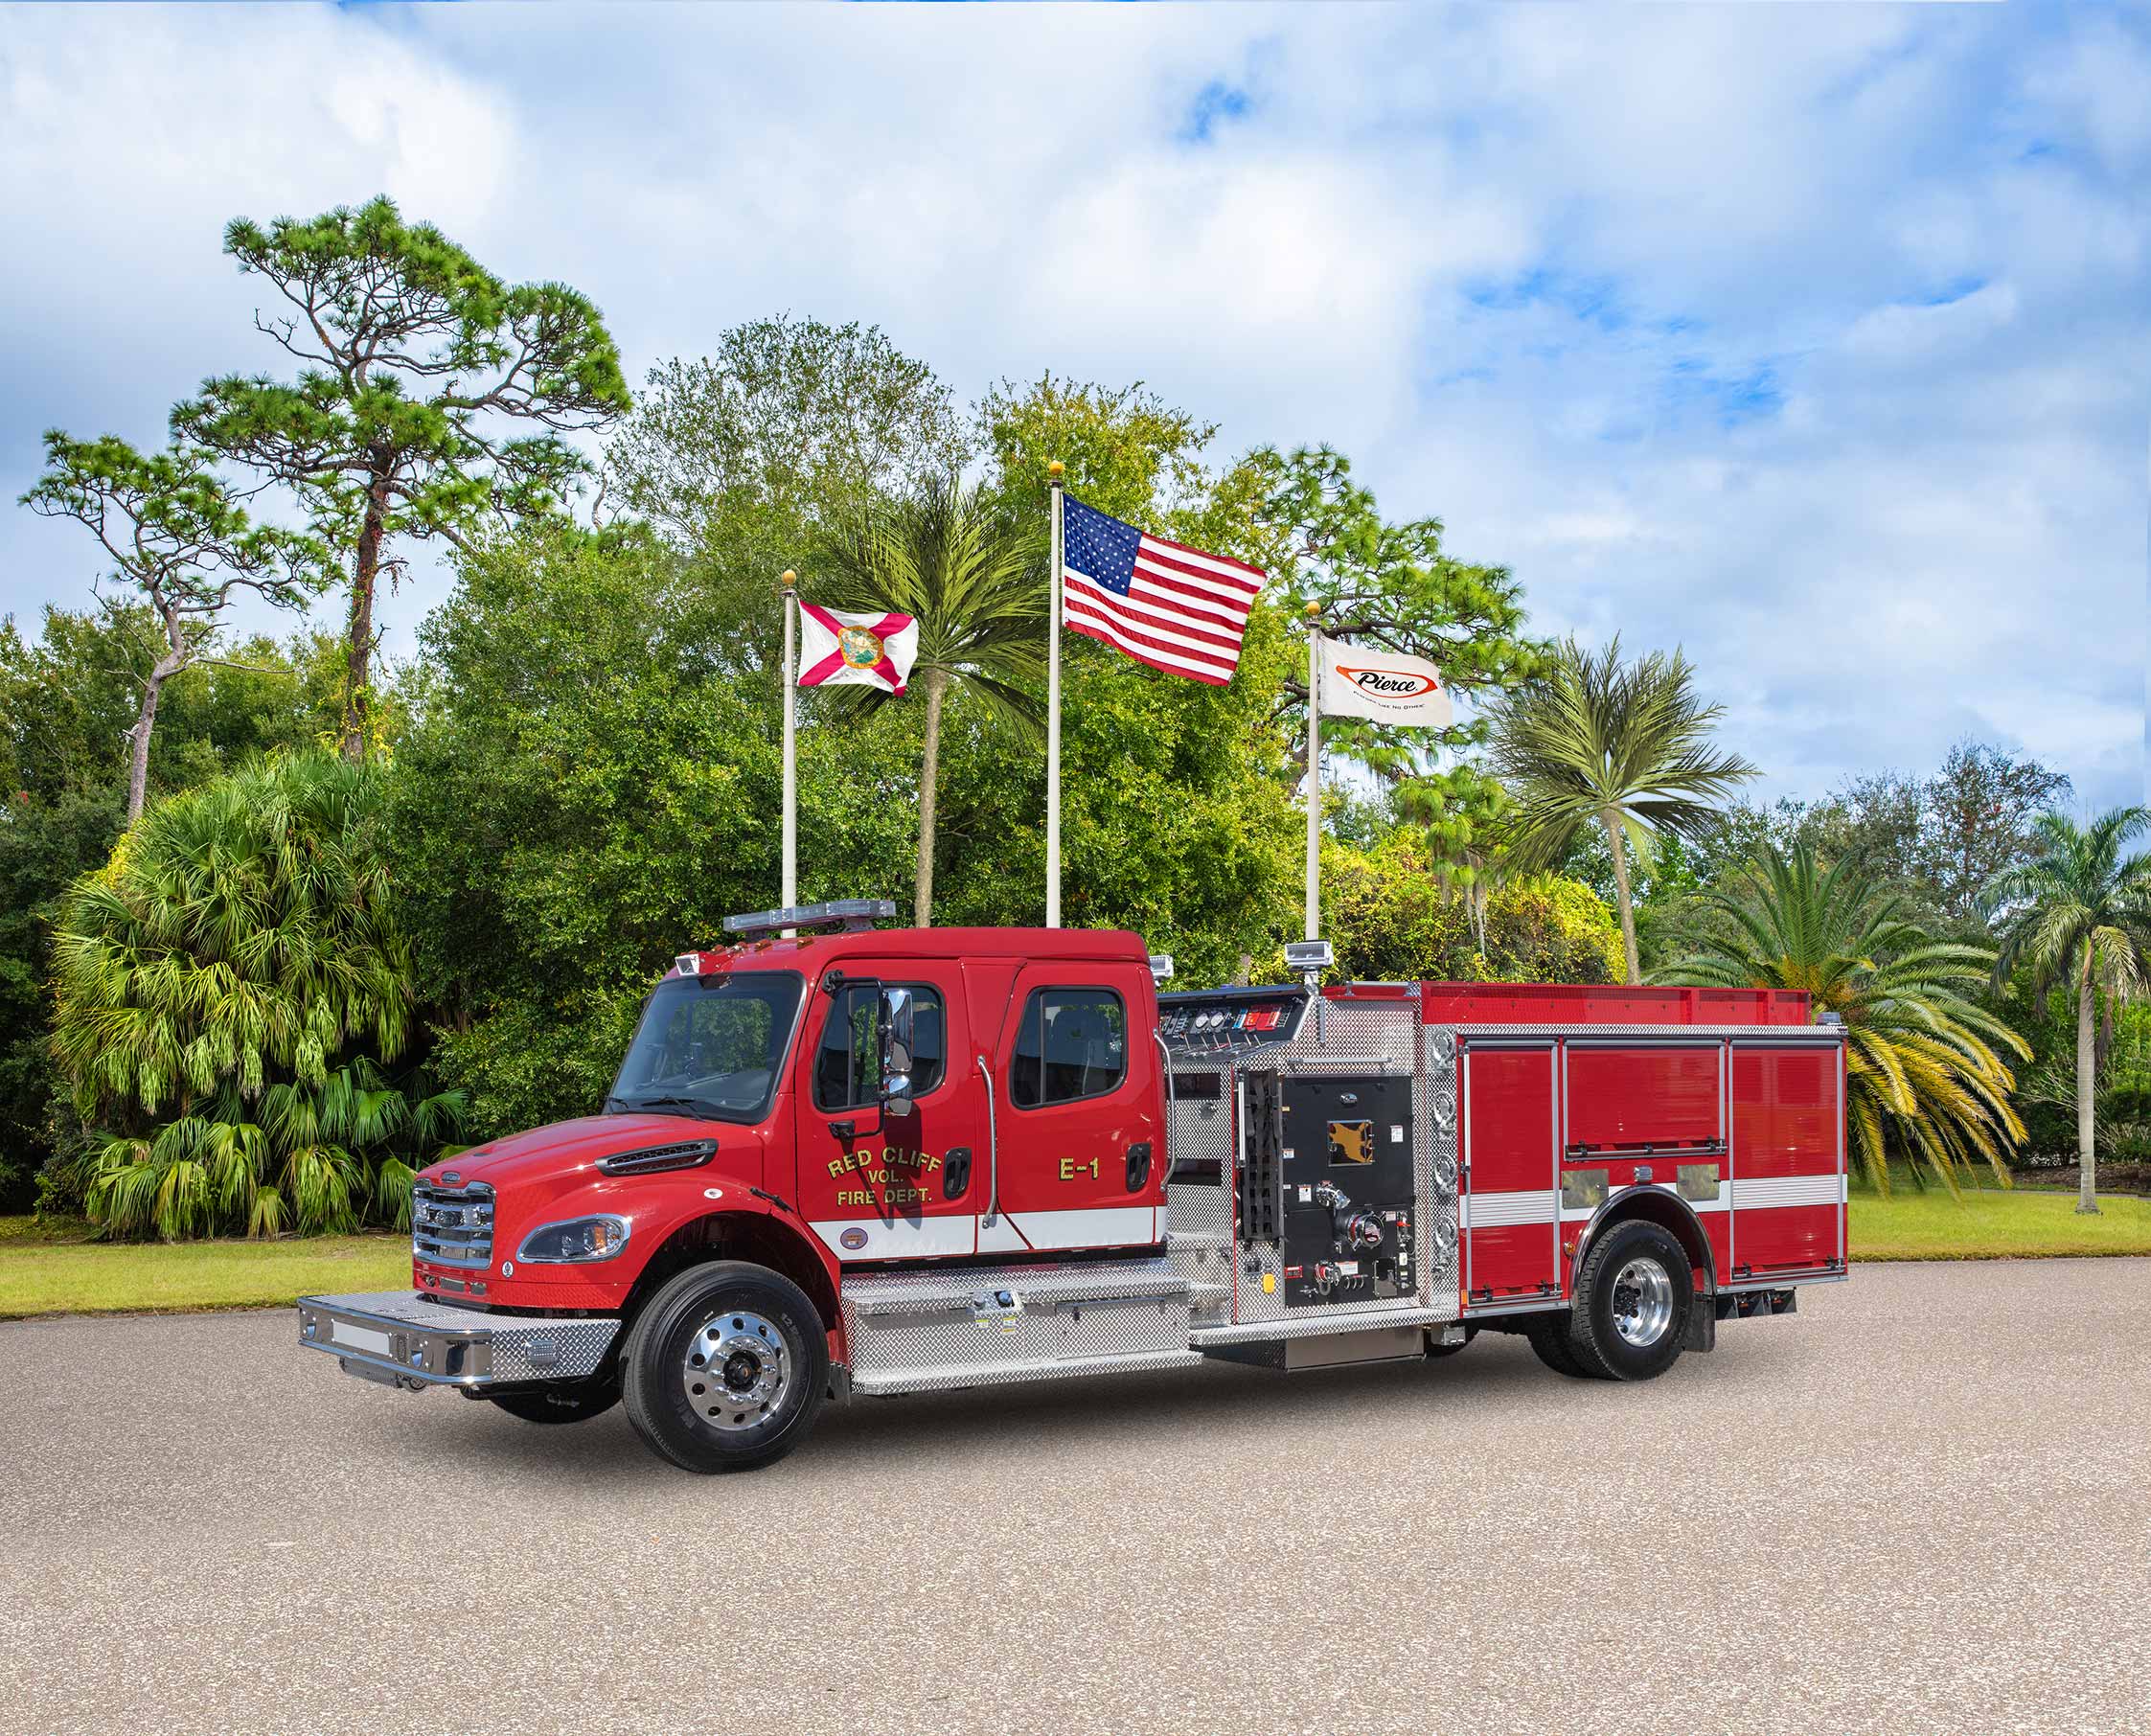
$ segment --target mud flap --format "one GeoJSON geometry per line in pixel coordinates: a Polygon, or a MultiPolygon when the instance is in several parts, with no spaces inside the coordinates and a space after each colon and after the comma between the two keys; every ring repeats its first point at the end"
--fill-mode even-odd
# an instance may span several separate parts
{"type": "Polygon", "coordinates": [[[1708,1352],[1715,1348],[1717,1314],[1710,1299],[1698,1296],[1690,1307],[1683,1336],[1683,1349],[1692,1352],[1708,1352]]]}

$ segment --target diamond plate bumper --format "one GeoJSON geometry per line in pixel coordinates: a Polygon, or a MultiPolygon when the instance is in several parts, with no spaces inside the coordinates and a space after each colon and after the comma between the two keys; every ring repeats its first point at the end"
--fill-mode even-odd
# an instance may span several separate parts
{"type": "Polygon", "coordinates": [[[597,1370],[622,1325],[618,1318],[600,1316],[554,1319],[487,1314],[444,1305],[403,1291],[301,1297],[298,1305],[300,1343],[336,1357],[345,1373],[419,1391],[433,1384],[470,1388],[584,1378],[597,1370]]]}

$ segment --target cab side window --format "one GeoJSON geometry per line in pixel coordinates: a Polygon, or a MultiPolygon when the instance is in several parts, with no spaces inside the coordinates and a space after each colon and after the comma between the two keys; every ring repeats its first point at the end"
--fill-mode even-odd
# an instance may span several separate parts
{"type": "Polygon", "coordinates": [[[1104,989],[1058,988],[1035,990],[1026,1003],[1018,1030],[1010,1085],[1014,1107],[1031,1108],[1107,1094],[1120,1086],[1127,1070],[1125,1008],[1119,994],[1104,989]]]}
{"type": "MultiPolygon", "coordinates": [[[[870,985],[842,988],[831,1004],[815,1057],[813,1096],[817,1108],[832,1110],[871,1107],[880,1097],[877,1015],[881,991],[870,985]]],[[[945,1037],[944,1002],[939,991],[929,985],[902,984],[914,997],[914,1041],[913,1098],[923,1098],[939,1085],[944,1073],[945,1037]]]]}

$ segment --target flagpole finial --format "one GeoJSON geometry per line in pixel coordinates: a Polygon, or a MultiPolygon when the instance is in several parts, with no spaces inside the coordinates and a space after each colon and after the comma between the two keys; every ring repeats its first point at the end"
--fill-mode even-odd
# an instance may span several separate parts
{"type": "Polygon", "coordinates": [[[1062,479],[1064,469],[1063,462],[1059,460],[1054,460],[1049,462],[1047,468],[1049,476],[1056,484],[1062,479]]]}
{"type": "Polygon", "coordinates": [[[1317,619],[1322,611],[1320,603],[1311,601],[1305,605],[1304,614],[1306,619],[1311,623],[1317,619]]]}
{"type": "Polygon", "coordinates": [[[796,575],[794,571],[788,569],[781,575],[780,583],[785,590],[789,591],[795,587],[796,582],[796,575]]]}

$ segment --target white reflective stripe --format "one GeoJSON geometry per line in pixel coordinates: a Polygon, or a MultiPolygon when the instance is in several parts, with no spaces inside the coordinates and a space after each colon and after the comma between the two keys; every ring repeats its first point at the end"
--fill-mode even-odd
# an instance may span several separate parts
{"type": "Polygon", "coordinates": [[[977,1219],[970,1214],[888,1220],[879,1218],[812,1222],[812,1228],[840,1259],[854,1261],[971,1255],[976,1243],[977,1219]],[[854,1231],[856,1245],[847,1245],[843,1238],[854,1231]]]}
{"type": "Polygon", "coordinates": [[[1551,1222],[1557,1221],[1559,1195],[1554,1189],[1536,1189],[1514,1192],[1473,1193],[1460,1200],[1459,1222],[1464,1227],[1484,1228],[1519,1224],[1551,1222]]]}
{"type": "Polygon", "coordinates": [[[1737,1179],[1731,1183],[1735,1206],[1742,1210],[1794,1206],[1838,1205],[1847,1201],[1846,1178],[1837,1172],[1823,1175],[1737,1179]]]}
{"type": "Polygon", "coordinates": [[[1015,1228],[1006,1212],[980,1219],[979,1253],[1006,1253],[1026,1251],[1029,1245],[1015,1228]]]}
{"type": "Polygon", "coordinates": [[[858,1261],[939,1257],[985,1252],[1150,1245],[1157,1240],[1156,1209],[1146,1206],[1007,1213],[985,1224],[973,1216],[930,1216],[923,1219],[814,1221],[811,1227],[842,1261],[858,1261]],[[850,1231],[861,1232],[865,1240],[856,1246],[847,1245],[842,1238],[850,1231]]]}
{"type": "Polygon", "coordinates": [[[1008,1213],[1015,1226],[1034,1248],[1067,1248],[1150,1245],[1154,1240],[1155,1215],[1150,1206],[1008,1213]]]}

